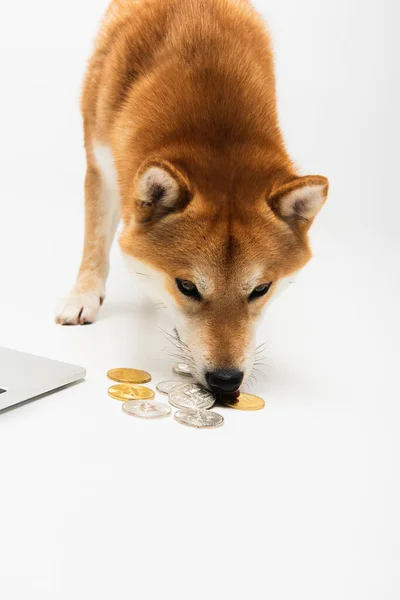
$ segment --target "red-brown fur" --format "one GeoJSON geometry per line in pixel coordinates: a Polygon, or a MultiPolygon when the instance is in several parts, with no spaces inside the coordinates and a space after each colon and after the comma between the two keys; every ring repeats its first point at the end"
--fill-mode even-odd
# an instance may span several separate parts
{"type": "Polygon", "coordinates": [[[252,324],[270,295],[252,305],[242,291],[253,268],[261,266],[260,283],[279,280],[301,268],[311,256],[306,233],[327,192],[328,181],[320,176],[299,177],[285,147],[277,117],[274,70],[270,41],[263,22],[247,0],[114,0],[109,7],[89,64],[82,99],[88,167],[86,186],[86,247],[77,284],[80,293],[90,288],[96,278],[106,278],[104,259],[95,260],[98,244],[92,231],[98,219],[96,207],[100,174],[93,155],[93,146],[100,143],[112,149],[118,179],[124,227],[120,242],[123,251],[163,274],[166,288],[178,307],[192,323],[207,350],[205,363],[220,367],[239,363],[252,337],[252,324]],[[140,198],[140,178],[151,165],[159,165],[177,180],[181,191],[173,211],[157,212],[156,207],[140,198]],[[200,307],[180,294],[175,285],[175,277],[194,280],[200,272],[213,282],[214,295],[200,307]],[[304,185],[321,189],[321,201],[311,216],[302,219],[304,185]],[[286,214],[282,203],[289,192],[299,189],[300,196],[286,214]],[[233,321],[236,335],[231,334],[233,321]]]}

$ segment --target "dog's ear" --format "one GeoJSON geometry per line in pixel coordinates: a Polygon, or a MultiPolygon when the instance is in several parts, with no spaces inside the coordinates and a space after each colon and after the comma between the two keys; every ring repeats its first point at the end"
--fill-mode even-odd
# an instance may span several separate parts
{"type": "Polygon", "coordinates": [[[136,218],[138,222],[144,223],[160,219],[167,214],[175,211],[184,210],[190,199],[190,185],[188,179],[177,168],[167,161],[161,160],[149,160],[142,165],[137,176],[134,189],[134,198],[136,218]]]}
{"type": "Polygon", "coordinates": [[[327,198],[329,183],[325,177],[321,176],[307,176],[303,177],[299,177],[273,191],[268,200],[269,205],[274,212],[281,218],[291,224],[307,227],[310,225],[327,198]]]}

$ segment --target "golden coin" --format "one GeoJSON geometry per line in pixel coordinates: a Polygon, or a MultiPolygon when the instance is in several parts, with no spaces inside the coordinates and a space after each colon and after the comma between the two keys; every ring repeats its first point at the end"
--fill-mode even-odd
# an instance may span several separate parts
{"type": "Polygon", "coordinates": [[[249,394],[242,393],[236,402],[235,401],[223,400],[223,404],[230,407],[238,410],[249,411],[254,411],[263,409],[265,406],[265,401],[261,398],[257,396],[249,394]]]}
{"type": "Polygon", "coordinates": [[[155,396],[154,391],[147,387],[139,386],[128,384],[119,384],[111,386],[108,390],[108,394],[113,398],[121,401],[138,400],[152,400],[155,396]]]}
{"type": "Polygon", "coordinates": [[[120,368],[108,371],[107,376],[110,379],[122,383],[140,384],[150,382],[151,380],[151,376],[148,372],[140,370],[128,368],[120,368]]]}

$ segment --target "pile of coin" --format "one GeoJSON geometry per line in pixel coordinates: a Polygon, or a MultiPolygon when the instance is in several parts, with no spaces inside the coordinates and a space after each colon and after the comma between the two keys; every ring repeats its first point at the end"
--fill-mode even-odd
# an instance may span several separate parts
{"type": "MultiPolygon", "coordinates": [[[[126,413],[133,416],[149,419],[168,417],[171,413],[171,406],[178,409],[174,415],[176,421],[184,425],[202,429],[219,427],[223,425],[224,419],[222,415],[210,410],[214,406],[216,399],[212,393],[195,382],[191,375],[189,366],[185,364],[178,364],[173,367],[174,373],[187,377],[189,381],[183,382],[178,380],[164,381],[157,384],[156,388],[158,392],[168,396],[169,405],[154,400],[155,392],[151,389],[142,385],[151,381],[151,375],[145,371],[134,369],[113,369],[107,373],[108,378],[119,383],[109,388],[108,393],[112,398],[123,401],[122,409],[126,413]]],[[[242,393],[238,399],[224,400],[223,405],[240,410],[259,410],[265,407],[265,403],[261,398],[248,394],[242,393]]]]}

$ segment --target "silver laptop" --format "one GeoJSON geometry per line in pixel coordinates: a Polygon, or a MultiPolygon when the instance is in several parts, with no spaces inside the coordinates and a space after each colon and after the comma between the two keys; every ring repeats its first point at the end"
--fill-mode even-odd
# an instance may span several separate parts
{"type": "Polygon", "coordinates": [[[84,378],[87,371],[81,367],[5,348],[0,347],[0,411],[18,404],[41,396],[84,378]]]}

